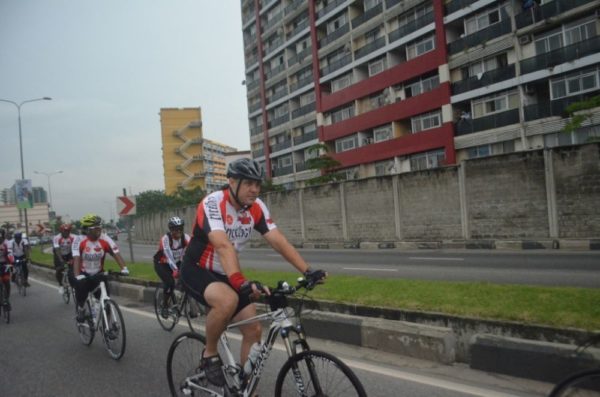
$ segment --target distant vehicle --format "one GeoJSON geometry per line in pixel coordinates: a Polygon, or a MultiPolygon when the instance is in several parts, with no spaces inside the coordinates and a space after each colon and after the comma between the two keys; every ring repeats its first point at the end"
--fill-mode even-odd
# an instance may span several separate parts
{"type": "Polygon", "coordinates": [[[42,236],[40,240],[41,243],[44,244],[52,243],[52,236],[42,236]]]}
{"type": "Polygon", "coordinates": [[[29,243],[31,246],[35,246],[39,244],[40,244],[40,239],[37,237],[33,236],[28,239],[29,243]]]}

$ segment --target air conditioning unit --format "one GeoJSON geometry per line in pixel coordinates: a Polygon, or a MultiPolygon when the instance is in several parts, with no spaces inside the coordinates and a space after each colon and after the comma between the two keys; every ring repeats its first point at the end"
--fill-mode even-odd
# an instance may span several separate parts
{"type": "Polygon", "coordinates": [[[523,45],[530,43],[532,40],[532,39],[531,35],[523,35],[525,36],[520,36],[518,39],[520,44],[523,45]]]}

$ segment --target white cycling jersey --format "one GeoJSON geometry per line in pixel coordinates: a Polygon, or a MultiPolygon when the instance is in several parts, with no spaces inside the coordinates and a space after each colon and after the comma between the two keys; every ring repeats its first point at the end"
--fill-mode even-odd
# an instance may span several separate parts
{"type": "Polygon", "coordinates": [[[74,234],[69,234],[68,238],[63,237],[61,233],[60,233],[53,237],[53,248],[57,250],[61,256],[69,256],[72,252],[72,246],[77,236],[74,234]]]}
{"type": "Polygon", "coordinates": [[[25,250],[28,245],[29,247],[29,243],[27,239],[28,238],[22,238],[20,242],[18,244],[15,239],[10,240],[9,244],[10,244],[13,256],[16,257],[21,257],[25,256],[25,250]]]}
{"type": "Polygon", "coordinates": [[[80,271],[88,274],[93,275],[104,270],[104,263],[106,252],[113,255],[120,252],[116,244],[108,235],[102,234],[95,242],[86,237],[75,239],[72,249],[73,257],[81,257],[81,264],[80,271]]]}

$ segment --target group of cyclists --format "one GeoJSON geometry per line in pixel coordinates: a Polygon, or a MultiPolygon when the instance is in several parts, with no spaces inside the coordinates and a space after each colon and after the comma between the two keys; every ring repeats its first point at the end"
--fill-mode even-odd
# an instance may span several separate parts
{"type": "MultiPolygon", "coordinates": [[[[163,283],[165,303],[174,292],[176,279],[180,278],[183,289],[196,300],[207,307],[206,328],[206,345],[200,364],[210,382],[218,386],[225,384],[221,369],[222,363],[217,350],[219,337],[231,321],[242,321],[256,315],[256,307],[253,302],[262,294],[270,295],[269,289],[257,281],[248,280],[241,270],[238,254],[249,240],[253,229],[259,232],[272,248],[308,279],[315,282],[322,282],[328,274],[321,270],[313,270],[276,226],[265,203],[258,197],[264,175],[263,170],[257,162],[248,158],[242,158],[229,163],[227,171],[228,185],[204,197],[198,206],[191,236],[184,232],[184,221],[176,215],[168,219],[168,233],[161,237],[158,249],[154,257],[154,268],[163,283]]],[[[111,238],[102,232],[102,221],[98,215],[88,214],[81,219],[82,236],[73,235],[71,225],[62,225],[59,233],[53,240],[57,281],[62,294],[63,271],[67,268],[69,281],[76,291],[77,310],[77,321],[84,321],[82,308],[89,293],[103,280],[104,260],[107,253],[114,257],[123,274],[129,273],[117,246],[111,238]]],[[[254,322],[239,327],[242,333],[241,362],[243,366],[253,343],[260,342],[262,332],[260,322],[254,322]]],[[[3,248],[0,252],[0,263],[13,254],[3,248]]]]}

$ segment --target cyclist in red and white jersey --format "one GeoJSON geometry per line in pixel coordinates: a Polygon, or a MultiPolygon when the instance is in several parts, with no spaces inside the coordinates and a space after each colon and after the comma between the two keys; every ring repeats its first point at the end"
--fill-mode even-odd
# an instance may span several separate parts
{"type": "Polygon", "coordinates": [[[59,287],[59,294],[63,295],[64,287],[62,284],[63,274],[66,266],[69,267],[67,271],[69,282],[73,288],[74,286],[73,265],[72,246],[77,236],[71,233],[72,225],[68,224],[62,224],[59,229],[61,232],[53,237],[53,250],[54,256],[55,274],[59,287]]]}
{"type": "Polygon", "coordinates": [[[11,245],[5,237],[6,233],[4,229],[0,229],[0,280],[3,284],[4,296],[0,296],[0,302],[10,311],[10,305],[9,301],[10,293],[10,268],[14,260],[12,254],[12,250],[11,245]]]}
{"type": "MultiPolygon", "coordinates": [[[[28,263],[30,260],[30,245],[28,239],[24,238],[22,232],[17,231],[13,235],[13,239],[9,242],[14,260],[15,267],[20,267],[22,272],[24,276],[25,286],[30,287],[28,280],[29,271],[28,267],[28,263]]],[[[15,281],[14,278],[15,274],[13,274],[13,281],[15,281]]]]}
{"type": "Polygon", "coordinates": [[[179,269],[185,248],[189,245],[191,237],[184,233],[184,222],[180,217],[174,216],[169,219],[168,224],[169,232],[162,236],[159,242],[158,250],[154,256],[154,267],[157,274],[163,282],[164,293],[163,294],[163,317],[168,317],[168,304],[169,298],[173,292],[175,284],[175,279],[179,278],[179,269]]]}
{"type": "MultiPolygon", "coordinates": [[[[222,364],[217,352],[217,341],[230,320],[241,321],[256,315],[256,306],[251,302],[263,292],[269,294],[268,290],[255,281],[249,281],[243,276],[238,258],[238,253],[250,238],[253,229],[257,230],[275,250],[308,279],[316,281],[325,278],[326,273],[320,270],[313,271],[305,261],[275,225],[264,202],[258,198],[263,176],[262,168],[255,160],[243,158],[230,163],[227,170],[228,186],[205,197],[198,206],[192,239],[186,250],[181,271],[181,276],[184,287],[191,296],[210,308],[206,321],[206,345],[200,365],[210,382],[218,386],[224,385],[224,378],[221,369],[222,364]]],[[[245,362],[252,343],[260,341],[262,331],[259,321],[239,327],[242,333],[241,362],[245,362]]]]}
{"type": "Polygon", "coordinates": [[[109,293],[109,285],[107,277],[103,274],[105,257],[107,253],[113,257],[121,269],[121,273],[127,275],[129,272],[116,244],[110,237],[102,233],[101,218],[93,214],[87,214],[82,218],[81,223],[85,237],[76,239],[72,247],[72,253],[74,260],[73,270],[76,281],[75,286],[77,306],[77,321],[82,322],[85,320],[83,311],[83,307],[89,293],[98,286],[101,281],[104,281],[107,289],[107,293],[109,293]]]}

